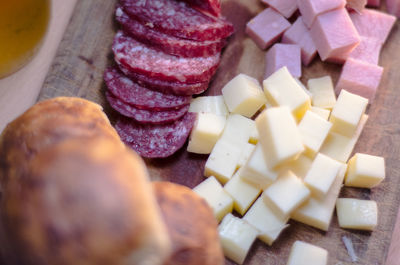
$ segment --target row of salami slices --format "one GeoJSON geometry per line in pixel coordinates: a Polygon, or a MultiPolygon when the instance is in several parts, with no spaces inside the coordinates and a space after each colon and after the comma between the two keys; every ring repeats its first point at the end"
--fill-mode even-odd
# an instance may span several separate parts
{"type": "Polygon", "coordinates": [[[185,142],[195,121],[195,114],[188,112],[191,96],[205,91],[219,64],[221,51],[227,42],[226,38],[233,34],[233,25],[221,18],[206,15],[190,7],[187,3],[174,0],[120,0],[116,10],[116,19],[122,28],[115,36],[112,48],[116,65],[105,70],[104,77],[107,86],[106,97],[111,107],[120,114],[116,124],[116,129],[124,142],[138,152],[141,156],[150,158],[170,156],[178,150],[185,142]]]}

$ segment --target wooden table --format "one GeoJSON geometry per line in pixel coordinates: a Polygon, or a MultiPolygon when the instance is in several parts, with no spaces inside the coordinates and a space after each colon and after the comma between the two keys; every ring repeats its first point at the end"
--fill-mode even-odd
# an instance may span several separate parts
{"type": "MultiPolygon", "coordinates": [[[[400,108],[400,92],[396,89],[400,81],[400,76],[396,73],[400,66],[400,30],[398,21],[382,53],[380,63],[385,69],[379,94],[375,102],[369,109],[370,118],[355,150],[386,157],[387,171],[387,178],[382,185],[369,191],[349,188],[344,188],[340,196],[347,197],[370,198],[378,201],[380,214],[378,229],[372,233],[345,230],[338,228],[335,216],[330,229],[327,233],[291,221],[291,227],[283,233],[273,247],[268,247],[260,242],[256,243],[246,264],[285,264],[290,247],[295,239],[301,239],[327,248],[330,253],[330,264],[334,265],[340,261],[344,264],[384,264],[387,257],[387,265],[400,265],[400,218],[396,218],[400,201],[400,180],[398,176],[400,172],[400,117],[397,113],[400,108]],[[344,235],[352,239],[357,254],[361,259],[356,263],[350,263],[350,259],[340,238],[344,235]],[[392,232],[397,219],[396,233],[392,232]],[[392,240],[390,251],[389,246],[392,240]]],[[[112,64],[111,41],[118,27],[113,18],[114,1],[101,1],[93,0],[79,1],[64,35],[63,29],[75,1],[54,0],[53,11],[53,19],[58,18],[59,27],[53,26],[44,47],[40,53],[32,63],[39,62],[34,66],[28,66],[15,75],[0,81],[0,128],[35,102],[40,91],[39,100],[59,96],[79,96],[101,103],[112,120],[115,114],[105,102],[104,93],[105,87],[101,77],[105,67],[112,64]],[[63,38],[54,59],[52,59],[61,35],[63,38]],[[50,61],[52,63],[49,71],[47,71],[50,61]],[[46,47],[48,41],[53,44],[46,47]]],[[[241,71],[261,80],[263,73],[264,55],[244,33],[244,24],[264,7],[256,0],[230,0],[223,3],[224,14],[235,24],[236,33],[225,50],[221,64],[215,79],[207,93],[211,94],[220,94],[220,90],[225,83],[241,71]]],[[[165,179],[181,183],[191,187],[202,180],[202,172],[206,156],[190,155],[183,149],[171,158],[162,160],[146,160],[151,176],[155,179],[165,179]]],[[[340,71],[340,66],[329,64],[323,64],[317,60],[304,70],[303,80],[330,73],[336,82],[340,71]]]]}

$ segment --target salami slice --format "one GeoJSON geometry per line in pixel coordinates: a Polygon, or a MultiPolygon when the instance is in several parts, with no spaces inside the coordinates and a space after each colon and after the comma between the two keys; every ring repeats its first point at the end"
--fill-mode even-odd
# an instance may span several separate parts
{"type": "Polygon", "coordinates": [[[149,28],[153,28],[164,33],[178,37],[183,38],[201,41],[212,40],[217,40],[225,38],[229,36],[233,33],[233,28],[232,24],[225,20],[205,15],[189,6],[188,4],[174,0],[120,0],[122,7],[128,15],[140,21],[149,28]]]}
{"type": "Polygon", "coordinates": [[[159,111],[145,110],[136,108],[122,101],[114,96],[110,93],[106,91],[106,96],[107,100],[112,108],[121,114],[125,116],[133,119],[138,122],[148,124],[161,124],[170,123],[182,117],[189,109],[189,104],[179,109],[173,110],[159,111]]]}
{"type": "Polygon", "coordinates": [[[171,55],[155,49],[141,43],[119,31],[116,35],[114,39],[113,47],[112,47],[117,63],[121,64],[130,71],[158,79],[172,82],[193,83],[204,82],[209,81],[212,76],[215,72],[220,60],[220,54],[218,53],[209,57],[205,57],[183,58],[171,55]]]}
{"type": "Polygon", "coordinates": [[[148,77],[147,76],[131,72],[122,65],[118,65],[120,70],[126,75],[134,81],[141,85],[150,89],[158,91],[162,93],[168,94],[172,94],[186,96],[190,96],[194,94],[199,94],[205,91],[208,87],[209,82],[195,83],[190,84],[178,82],[170,82],[148,77]]]}
{"type": "Polygon", "coordinates": [[[220,0],[179,0],[187,3],[191,6],[200,10],[204,12],[204,11],[212,15],[219,17],[221,14],[220,4],[220,0]]]}
{"type": "Polygon", "coordinates": [[[132,122],[132,120],[121,116],[117,122],[115,127],[123,142],[134,150],[143,157],[152,158],[159,158],[171,156],[173,154],[183,146],[190,133],[191,130],[195,122],[196,114],[188,112],[180,119],[172,123],[163,125],[145,125],[132,122]]]}
{"type": "Polygon", "coordinates": [[[166,53],[183,57],[206,57],[214,55],[219,52],[220,52],[226,43],[226,40],[206,41],[196,41],[179,38],[154,30],[145,26],[135,19],[131,19],[119,6],[116,10],[116,19],[121,25],[124,31],[141,42],[159,49],[166,53]]]}
{"type": "Polygon", "coordinates": [[[104,73],[104,79],[110,92],[116,97],[131,105],[135,106],[136,108],[150,110],[160,110],[177,109],[189,104],[191,100],[191,96],[180,96],[158,92],[144,87],[134,82],[114,68],[108,68],[104,73]]]}

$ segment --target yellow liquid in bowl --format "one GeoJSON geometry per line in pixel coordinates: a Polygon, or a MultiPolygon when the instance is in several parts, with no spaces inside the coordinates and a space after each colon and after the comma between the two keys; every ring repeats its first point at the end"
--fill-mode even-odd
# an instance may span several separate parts
{"type": "Polygon", "coordinates": [[[43,38],[45,36],[50,14],[50,0],[0,0],[0,78],[8,75],[16,71],[28,62],[39,48],[43,38]]]}

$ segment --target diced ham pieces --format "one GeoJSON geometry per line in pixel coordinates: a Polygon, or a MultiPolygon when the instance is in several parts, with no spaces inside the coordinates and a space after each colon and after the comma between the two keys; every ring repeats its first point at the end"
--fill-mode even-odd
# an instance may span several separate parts
{"type": "Polygon", "coordinates": [[[318,16],[312,26],[310,32],[319,54],[322,60],[338,63],[343,63],[346,59],[348,55],[360,42],[360,38],[352,22],[346,9],[345,8],[341,8],[323,14],[318,16]]]}
{"type": "Polygon", "coordinates": [[[311,36],[309,30],[304,23],[301,16],[299,16],[289,29],[283,34],[282,39],[282,43],[296,44],[300,46],[301,50],[301,57],[303,65],[308,66],[315,57],[317,53],[317,50],[311,36]]]}

